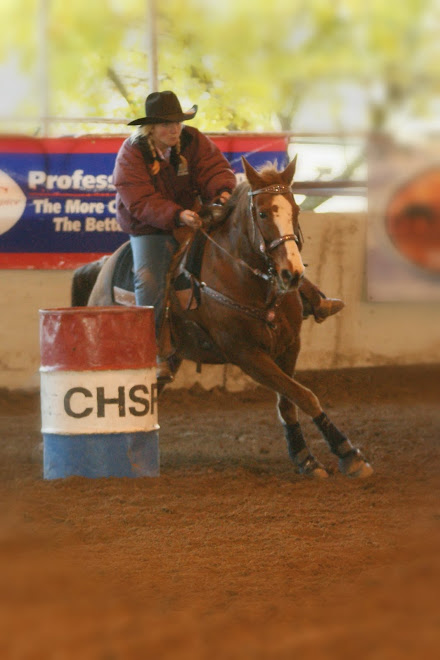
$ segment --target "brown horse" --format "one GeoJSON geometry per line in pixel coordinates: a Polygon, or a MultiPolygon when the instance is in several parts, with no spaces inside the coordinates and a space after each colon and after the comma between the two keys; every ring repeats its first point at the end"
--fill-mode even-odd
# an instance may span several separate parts
{"type": "MultiPolygon", "coordinates": [[[[198,232],[204,239],[198,250],[202,253],[196,275],[188,275],[188,251],[196,252],[192,232],[187,229],[171,269],[167,310],[175,352],[171,361],[175,372],[184,358],[201,363],[233,363],[259,384],[277,393],[277,410],[285,432],[290,457],[301,473],[318,477],[327,477],[327,472],[307,447],[298,418],[298,408],[311,417],[333,452],[339,459],[339,468],[344,474],[354,477],[367,477],[374,471],[361,453],[328,418],[315,394],[295,380],[294,371],[300,348],[300,338],[303,310],[298,287],[306,271],[301,258],[302,236],[298,220],[299,210],[291,190],[296,158],[281,172],[269,165],[257,172],[243,159],[247,182],[239,185],[209,232],[198,232]],[[182,305],[182,289],[186,296],[186,303],[182,305]]],[[[96,280],[89,299],[89,305],[115,305],[113,290],[115,265],[123,246],[105,262],[85,267],[95,271],[92,280],[96,280]]]]}

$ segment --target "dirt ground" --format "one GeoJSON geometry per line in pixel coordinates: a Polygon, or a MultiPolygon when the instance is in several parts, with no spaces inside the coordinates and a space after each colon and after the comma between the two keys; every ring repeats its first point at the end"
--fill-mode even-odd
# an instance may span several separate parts
{"type": "Polygon", "coordinates": [[[309,480],[296,474],[288,458],[284,438],[275,414],[273,393],[258,389],[236,394],[199,389],[165,391],[159,407],[161,458],[161,477],[152,479],[43,480],[38,393],[0,390],[0,658],[4,660],[247,659],[336,658],[379,660],[440,657],[440,476],[440,366],[358,369],[328,372],[302,372],[298,379],[317,393],[330,416],[370,458],[376,475],[361,482],[339,475],[336,463],[310,421],[301,419],[313,451],[332,471],[326,481],[309,480]]]}

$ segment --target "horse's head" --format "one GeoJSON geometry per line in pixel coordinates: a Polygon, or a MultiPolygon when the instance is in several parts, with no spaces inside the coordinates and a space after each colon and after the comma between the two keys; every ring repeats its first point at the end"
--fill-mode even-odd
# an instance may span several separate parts
{"type": "Polygon", "coordinates": [[[280,285],[284,289],[296,288],[304,275],[305,269],[300,252],[302,248],[302,238],[298,220],[299,210],[294,198],[291,187],[296,165],[296,157],[281,173],[272,166],[268,166],[257,172],[243,157],[242,159],[246,176],[251,188],[248,194],[250,201],[251,219],[261,239],[259,248],[273,261],[280,285]]]}

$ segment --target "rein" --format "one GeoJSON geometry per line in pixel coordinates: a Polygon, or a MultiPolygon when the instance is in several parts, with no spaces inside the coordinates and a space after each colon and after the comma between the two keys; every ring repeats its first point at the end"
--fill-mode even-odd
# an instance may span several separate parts
{"type": "MultiPolygon", "coordinates": [[[[240,303],[211,287],[204,282],[200,281],[200,287],[206,294],[220,303],[243,314],[264,322],[272,328],[275,328],[275,323],[276,309],[281,303],[283,297],[286,292],[281,292],[276,294],[275,301],[268,307],[264,309],[253,307],[240,303]]],[[[242,259],[234,256],[213,239],[202,227],[198,230],[204,234],[207,239],[228,257],[232,261],[247,269],[255,275],[267,281],[272,282],[275,280],[273,271],[266,273],[258,269],[252,267],[242,259]]]]}
{"type": "Polygon", "coordinates": [[[274,303],[266,309],[257,308],[244,305],[223,294],[212,288],[204,282],[200,282],[201,289],[209,296],[224,305],[239,312],[256,319],[267,323],[270,327],[274,328],[275,326],[274,322],[277,308],[281,303],[284,294],[278,294],[274,303]]]}
{"type": "MultiPolygon", "coordinates": [[[[248,306],[238,302],[214,289],[202,281],[200,284],[201,289],[209,296],[220,303],[243,314],[264,322],[274,329],[275,325],[276,310],[281,303],[286,292],[280,292],[276,294],[274,302],[265,309],[248,306]]],[[[270,282],[275,282],[274,272],[270,265],[267,273],[252,267],[242,259],[234,256],[213,239],[203,228],[199,228],[209,242],[210,241],[231,260],[250,271],[255,275],[270,282]]],[[[255,215],[254,210],[253,197],[261,193],[278,194],[289,194],[293,196],[290,186],[281,184],[274,184],[257,190],[247,192],[250,199],[250,213],[262,236],[261,229],[255,215]]],[[[300,239],[295,233],[285,235],[273,240],[270,244],[266,246],[265,252],[268,253],[289,240],[294,240],[298,245],[303,236],[299,226],[300,239]]]]}
{"type": "Polygon", "coordinates": [[[230,260],[235,262],[239,264],[251,272],[258,277],[269,281],[273,279],[273,273],[266,273],[258,269],[252,267],[242,259],[234,256],[213,239],[202,227],[198,230],[221,251],[228,256],[230,260]]]}

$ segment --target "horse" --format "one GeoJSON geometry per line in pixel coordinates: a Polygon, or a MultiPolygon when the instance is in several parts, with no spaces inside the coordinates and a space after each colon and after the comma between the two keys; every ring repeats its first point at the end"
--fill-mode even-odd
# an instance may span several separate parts
{"type": "MultiPolygon", "coordinates": [[[[170,268],[166,309],[174,352],[170,363],[175,374],[184,358],[199,363],[228,363],[236,365],[259,385],[274,391],[277,396],[277,414],[284,430],[289,455],[299,473],[310,477],[325,478],[329,475],[323,464],[313,455],[303,435],[298,414],[298,409],[311,418],[337,458],[340,471],[349,477],[366,478],[374,472],[364,456],[335,425],[321,407],[318,397],[295,378],[295,368],[299,353],[303,308],[299,288],[306,269],[301,257],[303,238],[299,222],[299,208],[293,195],[292,186],[296,164],[296,156],[282,172],[270,163],[257,171],[243,158],[246,180],[239,184],[226,204],[213,214],[208,208],[200,211],[201,217],[211,221],[211,229],[201,228],[194,237],[194,231],[186,228],[181,236],[174,232],[181,242],[170,268]]],[[[127,243],[106,259],[85,267],[92,287],[85,296],[83,270],[75,273],[76,280],[81,282],[80,293],[73,287],[72,304],[79,300],[94,306],[115,304],[113,285],[118,260],[129,247],[127,243]]],[[[131,292],[124,304],[134,304],[134,296],[131,292]]]]}

